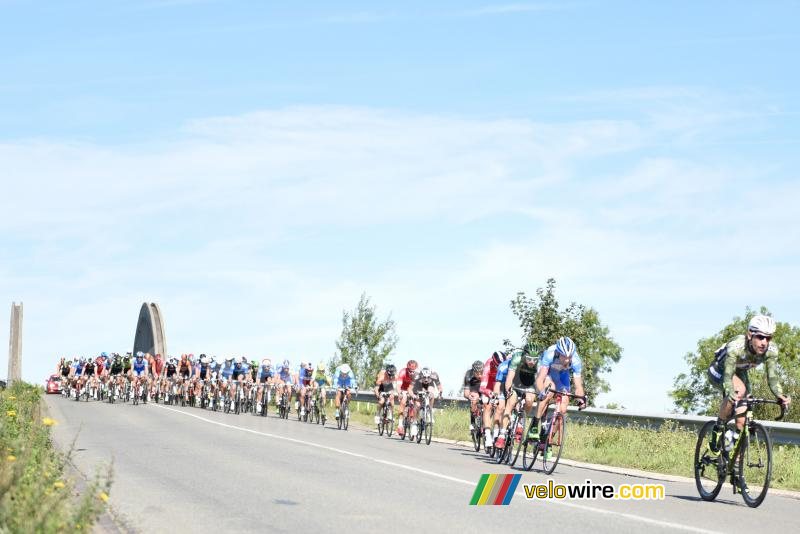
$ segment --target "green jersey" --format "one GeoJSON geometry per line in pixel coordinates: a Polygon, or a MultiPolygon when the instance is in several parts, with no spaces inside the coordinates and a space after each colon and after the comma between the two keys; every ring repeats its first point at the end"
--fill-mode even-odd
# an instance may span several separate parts
{"type": "Polygon", "coordinates": [[[753,353],[745,335],[740,335],[718,349],[715,353],[715,358],[709,370],[712,375],[721,377],[721,385],[724,395],[729,396],[732,392],[733,383],[732,379],[735,374],[745,383],[748,393],[750,389],[747,377],[747,370],[764,363],[769,388],[776,397],[784,393],[778,379],[777,366],[777,360],[780,348],[774,343],[769,344],[767,351],[763,356],[753,353]]]}

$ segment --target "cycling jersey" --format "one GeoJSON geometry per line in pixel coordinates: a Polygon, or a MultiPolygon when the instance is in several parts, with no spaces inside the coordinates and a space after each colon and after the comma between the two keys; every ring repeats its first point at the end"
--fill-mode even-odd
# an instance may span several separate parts
{"type": "Polygon", "coordinates": [[[259,380],[265,380],[273,377],[273,373],[272,369],[262,365],[259,369],[258,376],[259,380]]]}
{"type": "Polygon", "coordinates": [[[431,376],[427,379],[423,378],[421,375],[417,375],[417,377],[414,381],[412,386],[412,390],[414,394],[424,391],[428,390],[428,388],[435,387],[439,386],[440,384],[438,373],[432,371],[431,376]]]}
{"type": "Polygon", "coordinates": [[[418,372],[418,371],[409,372],[408,368],[402,368],[399,372],[397,376],[396,381],[401,382],[400,389],[402,391],[406,391],[410,386],[414,380],[418,372]]]}
{"type": "Polygon", "coordinates": [[[83,366],[79,363],[74,366],[74,376],[78,377],[81,376],[83,370],[83,366]]]}
{"type": "Polygon", "coordinates": [[[154,376],[160,376],[164,366],[164,358],[153,358],[151,366],[154,376]]]}
{"type": "Polygon", "coordinates": [[[472,392],[476,393],[480,391],[481,380],[482,376],[476,377],[471,367],[466,373],[464,377],[463,386],[464,389],[468,389],[472,392]]]}
{"type": "Polygon", "coordinates": [[[298,381],[299,385],[303,386],[307,386],[311,384],[313,376],[313,371],[310,371],[306,368],[299,370],[298,375],[298,381]]]}
{"type": "Polygon", "coordinates": [[[95,364],[96,371],[98,375],[102,375],[105,368],[105,361],[101,359],[96,359],[95,364]]]}
{"type": "Polygon", "coordinates": [[[148,365],[145,359],[140,360],[136,359],[132,363],[132,368],[134,373],[137,377],[140,376],[146,372],[148,365]]]}
{"type": "Polygon", "coordinates": [[[496,382],[501,384],[501,391],[505,391],[505,381],[511,364],[511,360],[506,360],[499,364],[496,373],[496,382]]]}
{"type": "Polygon", "coordinates": [[[357,386],[354,374],[352,368],[347,375],[342,376],[341,367],[337,367],[334,373],[333,384],[336,387],[340,387],[344,388],[355,389],[357,386]]]}
{"type": "Polygon", "coordinates": [[[317,383],[318,386],[323,387],[332,383],[331,379],[324,373],[326,372],[314,371],[313,381],[317,383]]]}
{"type": "Polygon", "coordinates": [[[224,365],[219,371],[221,377],[225,379],[229,379],[232,375],[234,371],[234,366],[232,365],[224,365]]]}
{"type": "Polygon", "coordinates": [[[67,365],[62,365],[61,368],[61,374],[63,377],[67,377],[69,375],[70,367],[67,365]]]}
{"type": "Polygon", "coordinates": [[[277,378],[283,382],[290,385],[294,383],[293,378],[291,371],[290,366],[279,365],[276,370],[277,374],[277,378]]]}
{"type": "Polygon", "coordinates": [[[189,360],[181,360],[179,364],[179,372],[182,376],[187,377],[191,375],[191,366],[188,361],[189,360]]]}
{"type": "Polygon", "coordinates": [[[377,374],[375,386],[379,388],[379,392],[390,392],[394,391],[394,385],[395,379],[389,377],[385,369],[383,369],[377,374]]]}
{"type": "Polygon", "coordinates": [[[716,350],[714,360],[707,371],[713,385],[722,390],[725,396],[730,396],[733,388],[733,375],[738,376],[746,386],[746,393],[750,394],[750,386],[747,371],[752,368],[764,363],[768,384],[772,393],[777,397],[783,394],[783,390],[778,378],[777,363],[779,348],[775,343],[770,342],[767,351],[763,356],[753,353],[745,335],[740,335],[716,350]]]}
{"type": "Polygon", "coordinates": [[[123,365],[121,361],[114,361],[111,365],[109,371],[111,375],[115,376],[121,374],[123,370],[123,365]]]}
{"type": "Polygon", "coordinates": [[[199,379],[204,380],[210,375],[209,366],[208,364],[202,364],[201,362],[199,369],[199,379]]]}
{"type": "Polygon", "coordinates": [[[177,367],[173,364],[168,364],[166,367],[166,376],[167,378],[171,378],[175,375],[177,371],[177,367]]]}
{"type": "Polygon", "coordinates": [[[496,378],[497,365],[496,365],[492,356],[484,362],[484,368],[480,386],[480,390],[483,394],[488,395],[492,394],[496,378]]]}
{"type": "Polygon", "coordinates": [[[570,387],[570,369],[576,377],[580,378],[582,369],[582,360],[576,351],[571,358],[556,353],[554,344],[544,351],[539,360],[539,366],[549,368],[548,372],[549,376],[553,382],[556,391],[569,391],[570,387]]]}

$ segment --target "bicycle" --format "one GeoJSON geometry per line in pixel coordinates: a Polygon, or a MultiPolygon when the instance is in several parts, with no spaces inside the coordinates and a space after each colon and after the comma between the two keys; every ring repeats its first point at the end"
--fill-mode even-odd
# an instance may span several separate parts
{"type": "Polygon", "coordinates": [[[470,432],[475,452],[480,452],[481,446],[481,442],[483,438],[482,433],[483,417],[484,409],[482,400],[479,398],[477,402],[477,411],[475,412],[470,411],[470,432]]]}
{"type": "Polygon", "coordinates": [[[414,437],[410,433],[411,425],[412,425],[411,421],[416,417],[416,411],[413,400],[409,394],[406,400],[406,405],[404,410],[403,419],[403,429],[404,431],[401,436],[401,440],[404,440],[407,435],[410,443],[413,442],[414,437]]]}
{"type": "Polygon", "coordinates": [[[312,408],[313,412],[312,414],[315,422],[324,426],[326,421],[326,414],[324,408],[320,410],[320,406],[325,400],[325,396],[321,387],[316,388],[314,396],[312,400],[312,408]]]}
{"type": "Polygon", "coordinates": [[[505,447],[496,456],[495,460],[498,464],[505,463],[514,466],[523,447],[522,442],[521,435],[524,430],[526,417],[525,406],[526,393],[535,393],[535,390],[531,388],[519,388],[515,387],[513,388],[517,395],[517,401],[509,420],[509,423],[506,429],[506,438],[505,447]],[[515,441],[517,444],[516,451],[512,462],[511,457],[515,441]]]}
{"type": "Polygon", "coordinates": [[[585,400],[585,396],[580,396],[564,392],[555,392],[553,402],[553,407],[549,417],[543,416],[542,421],[543,425],[541,433],[538,439],[531,440],[524,436],[523,457],[523,467],[527,470],[531,470],[539,454],[541,453],[543,471],[548,475],[553,473],[560,459],[566,438],[566,419],[559,409],[564,397],[585,400]]]}
{"type": "Polygon", "coordinates": [[[342,392],[342,398],[340,403],[339,416],[337,419],[337,425],[338,429],[342,429],[346,431],[348,429],[349,423],[350,414],[349,409],[349,402],[347,394],[350,388],[338,388],[338,392],[342,392]]]}
{"type": "Polygon", "coordinates": [[[391,437],[394,427],[394,419],[393,404],[389,401],[394,392],[379,392],[384,401],[379,415],[378,430],[380,437],[386,432],[387,437],[391,437]]]}
{"type": "Polygon", "coordinates": [[[787,407],[776,400],[748,397],[736,403],[733,409],[743,406],[747,407],[745,414],[735,414],[725,422],[725,429],[721,437],[716,455],[711,451],[709,443],[716,420],[708,421],[700,430],[695,450],[694,461],[695,482],[702,500],[713,501],[718,495],[727,477],[731,481],[734,494],[739,491],[748,506],[754,508],[762,505],[767,493],[772,473],[772,446],[771,439],[764,426],[753,419],[753,407],[759,404],[779,404],[781,409],[780,414],[775,420],[783,420],[787,407]],[[734,419],[745,417],[745,422],[742,433],[738,434],[734,419]],[[753,489],[757,487],[762,488],[756,493],[753,489]]]}
{"type": "Polygon", "coordinates": [[[279,403],[278,409],[279,413],[279,417],[284,419],[288,419],[289,410],[288,405],[289,399],[287,391],[282,387],[279,403]]]}
{"type": "Polygon", "coordinates": [[[427,445],[430,445],[431,441],[434,422],[430,400],[430,394],[426,391],[422,391],[417,394],[418,398],[425,404],[421,408],[418,414],[417,433],[416,442],[420,443],[424,434],[427,445]]]}

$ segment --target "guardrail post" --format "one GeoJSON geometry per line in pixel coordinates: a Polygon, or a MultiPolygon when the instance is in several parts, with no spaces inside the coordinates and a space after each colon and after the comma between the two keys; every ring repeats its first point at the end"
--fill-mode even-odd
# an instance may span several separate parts
{"type": "Polygon", "coordinates": [[[15,381],[21,380],[22,331],[23,311],[23,305],[21,301],[18,305],[13,301],[11,307],[8,369],[7,383],[9,387],[15,381]]]}

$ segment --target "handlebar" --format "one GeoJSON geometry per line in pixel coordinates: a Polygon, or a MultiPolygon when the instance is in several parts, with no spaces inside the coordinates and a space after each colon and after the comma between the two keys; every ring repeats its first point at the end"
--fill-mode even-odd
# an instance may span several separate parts
{"type": "Polygon", "coordinates": [[[767,399],[763,398],[757,398],[750,396],[742,399],[736,403],[734,409],[742,406],[746,406],[748,410],[752,410],[753,407],[758,404],[776,404],[780,406],[780,415],[773,420],[778,421],[783,419],[787,409],[786,405],[778,400],[767,399]]]}

